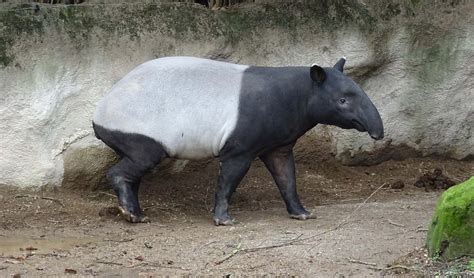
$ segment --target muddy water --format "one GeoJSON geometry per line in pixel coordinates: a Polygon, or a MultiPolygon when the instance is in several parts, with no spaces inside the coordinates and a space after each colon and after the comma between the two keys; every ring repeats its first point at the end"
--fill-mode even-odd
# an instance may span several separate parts
{"type": "Polygon", "coordinates": [[[36,254],[47,254],[56,250],[60,250],[64,251],[76,246],[83,246],[103,240],[98,237],[55,237],[51,239],[39,236],[40,237],[20,237],[13,235],[4,235],[0,237],[0,255],[5,256],[18,256],[23,254],[26,252],[33,252],[36,254]]]}

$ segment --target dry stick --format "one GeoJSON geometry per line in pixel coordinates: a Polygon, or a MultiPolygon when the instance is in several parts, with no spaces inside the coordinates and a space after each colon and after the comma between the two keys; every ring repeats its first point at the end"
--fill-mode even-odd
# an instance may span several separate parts
{"type": "Polygon", "coordinates": [[[215,262],[216,266],[226,261],[240,252],[243,253],[248,253],[255,252],[261,250],[275,248],[281,247],[293,244],[294,242],[298,241],[303,234],[301,234],[295,238],[280,244],[271,245],[260,247],[250,248],[240,249],[240,247],[241,243],[239,243],[236,249],[235,249],[228,255],[221,260],[215,262]]]}
{"type": "Polygon", "coordinates": [[[160,268],[178,269],[188,271],[192,270],[190,269],[178,266],[165,265],[155,262],[139,262],[141,263],[133,264],[125,267],[130,268],[134,268],[140,266],[148,266],[160,268]]]}
{"type": "Polygon", "coordinates": [[[8,259],[4,261],[4,263],[15,264],[23,264],[23,261],[21,261],[8,259]]]}
{"type": "Polygon", "coordinates": [[[41,199],[53,201],[58,203],[59,204],[64,207],[64,204],[58,199],[57,199],[50,197],[43,196],[31,195],[15,195],[14,198],[26,198],[41,199]]]}
{"type": "MultiPolygon", "coordinates": [[[[228,260],[234,256],[239,253],[247,253],[254,252],[267,249],[278,248],[288,246],[298,242],[306,241],[314,238],[328,233],[334,231],[338,229],[347,223],[347,222],[355,213],[359,211],[362,206],[368,202],[378,191],[384,187],[388,183],[384,183],[374,191],[360,204],[359,204],[357,208],[342,221],[334,227],[322,232],[303,238],[301,238],[302,234],[295,238],[280,244],[271,245],[267,246],[251,248],[246,248],[242,249],[238,248],[234,249],[232,253],[220,260],[215,262],[216,265],[222,264],[224,262],[228,260]]],[[[239,245],[240,247],[240,242],[239,245]]]]}
{"type": "Polygon", "coordinates": [[[102,194],[110,197],[116,198],[117,196],[107,192],[102,191],[98,191],[98,194],[102,194]]]}
{"type": "Polygon", "coordinates": [[[98,263],[112,265],[116,265],[123,266],[123,265],[122,263],[110,262],[106,261],[102,261],[98,260],[99,261],[95,261],[95,263],[98,263]]]}
{"type": "Polygon", "coordinates": [[[393,225],[396,226],[401,227],[405,227],[405,225],[394,222],[389,219],[388,218],[388,223],[393,225]]]}
{"type": "Polygon", "coordinates": [[[228,260],[235,255],[240,251],[241,243],[239,242],[235,249],[228,255],[222,259],[218,261],[215,262],[216,265],[222,264],[224,262],[228,260]]]}
{"type": "Polygon", "coordinates": [[[206,243],[201,246],[196,246],[194,249],[194,251],[195,253],[198,248],[200,249],[204,249],[203,248],[219,241],[215,240],[211,240],[213,241],[210,241],[206,243]]]}
{"type": "Polygon", "coordinates": [[[139,266],[143,266],[147,265],[146,262],[138,262],[140,263],[132,264],[124,267],[130,268],[134,268],[139,266]]]}
{"type": "Polygon", "coordinates": [[[134,240],[133,238],[130,238],[126,239],[122,239],[118,240],[110,239],[104,239],[104,241],[112,242],[116,242],[120,243],[129,242],[134,240]]]}
{"type": "Polygon", "coordinates": [[[402,265],[395,265],[388,267],[384,268],[374,267],[370,266],[369,269],[377,270],[382,271],[384,271],[396,269],[403,269],[411,271],[421,271],[418,269],[402,265]]]}
{"type": "Polygon", "coordinates": [[[218,242],[217,240],[213,240],[201,246],[200,248],[202,248],[212,244],[218,242]]]}
{"type": "MultiPolygon", "coordinates": [[[[260,247],[248,248],[241,250],[242,252],[247,253],[254,252],[267,249],[277,248],[290,245],[298,241],[302,241],[299,239],[304,235],[302,234],[301,234],[296,237],[288,241],[284,242],[280,244],[271,245],[265,246],[260,247]]],[[[302,240],[304,240],[303,238],[302,240]]]]}
{"type": "Polygon", "coordinates": [[[350,258],[346,258],[349,262],[354,263],[366,265],[373,266],[377,266],[377,264],[376,263],[366,262],[359,260],[352,259],[350,258]]]}
{"type": "Polygon", "coordinates": [[[43,226],[35,226],[28,223],[24,220],[23,223],[29,227],[32,228],[39,228],[43,226]]]}

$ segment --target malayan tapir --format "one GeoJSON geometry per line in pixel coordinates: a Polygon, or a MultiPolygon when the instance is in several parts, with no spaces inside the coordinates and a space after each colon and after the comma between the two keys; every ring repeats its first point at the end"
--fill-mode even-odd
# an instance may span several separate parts
{"type": "Polygon", "coordinates": [[[297,194],[293,148],[298,139],[317,124],[333,125],[346,129],[355,129],[361,132],[367,132],[375,141],[384,137],[383,123],[377,109],[363,90],[342,72],[346,59],[342,58],[331,68],[318,66],[274,67],[249,66],[192,57],[166,57],[149,61],[137,67],[116,83],[100,102],[94,116],[93,125],[96,136],[115,151],[122,159],[107,172],[107,177],[118,197],[120,215],[130,222],[145,222],[149,219],[142,213],[138,199],[139,184],[143,175],[166,157],[191,160],[214,157],[219,159],[220,165],[213,220],[216,225],[230,225],[235,222],[228,212],[231,196],[246,173],[255,157],[261,159],[273,177],[286,205],[290,217],[303,220],[315,217],[301,203],[297,194]]]}

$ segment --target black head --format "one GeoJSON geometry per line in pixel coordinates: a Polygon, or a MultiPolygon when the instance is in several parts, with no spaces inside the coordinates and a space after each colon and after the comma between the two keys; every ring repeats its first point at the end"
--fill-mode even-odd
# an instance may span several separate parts
{"type": "Polygon", "coordinates": [[[382,120],[375,106],[363,90],[352,80],[343,73],[343,69],[346,59],[342,58],[331,68],[323,68],[317,65],[312,65],[310,69],[310,76],[313,82],[314,94],[314,100],[311,109],[317,122],[324,124],[334,125],[346,129],[355,129],[361,132],[368,132],[371,137],[376,140],[381,140],[384,136],[384,130],[382,120]]]}

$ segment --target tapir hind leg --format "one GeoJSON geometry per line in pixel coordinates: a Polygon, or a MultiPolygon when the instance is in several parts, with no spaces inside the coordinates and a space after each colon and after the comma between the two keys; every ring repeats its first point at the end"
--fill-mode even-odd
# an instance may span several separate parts
{"type": "Polygon", "coordinates": [[[220,162],[220,167],[217,190],[215,196],[214,219],[215,225],[233,225],[235,222],[228,213],[229,206],[231,197],[238,185],[249,169],[253,158],[247,157],[237,157],[235,158],[230,158],[220,162]]]}
{"type": "Polygon", "coordinates": [[[302,205],[296,190],[296,183],[294,157],[292,149],[293,145],[288,146],[282,147],[270,151],[260,156],[260,158],[264,163],[274,179],[285,202],[290,217],[295,219],[304,220],[317,217],[308,211],[302,205]]]}
{"type": "Polygon", "coordinates": [[[108,181],[112,186],[118,198],[119,207],[120,214],[128,221],[133,223],[142,222],[149,222],[148,218],[144,216],[140,207],[138,197],[138,191],[141,178],[145,173],[156,165],[155,163],[146,164],[133,162],[130,158],[124,157],[120,162],[109,170],[107,174],[108,181]]]}
{"type": "Polygon", "coordinates": [[[157,165],[167,155],[162,145],[158,142],[144,135],[124,133],[119,131],[110,130],[94,124],[93,126],[97,137],[117,152],[122,159],[107,172],[107,178],[117,195],[119,204],[119,210],[122,216],[130,222],[147,222],[148,220],[143,214],[138,201],[138,192],[140,181],[143,175],[157,165]]]}

